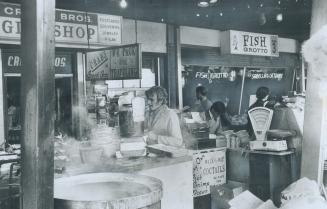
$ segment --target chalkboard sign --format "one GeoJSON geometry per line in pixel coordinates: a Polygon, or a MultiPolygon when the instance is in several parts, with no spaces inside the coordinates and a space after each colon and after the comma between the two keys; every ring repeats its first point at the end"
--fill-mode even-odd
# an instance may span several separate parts
{"type": "Polygon", "coordinates": [[[278,98],[282,96],[287,94],[292,88],[292,84],[294,73],[294,69],[280,68],[247,68],[244,86],[243,96],[241,110],[241,114],[248,110],[249,106],[250,95],[255,95],[256,91],[260,86],[264,86],[269,88],[271,96],[278,98]]]}
{"type": "Polygon", "coordinates": [[[297,54],[279,53],[280,57],[271,57],[240,55],[221,54],[220,49],[218,48],[208,48],[204,49],[183,47],[181,55],[182,60],[185,70],[183,73],[184,82],[183,91],[183,106],[192,106],[196,100],[195,89],[198,85],[202,85],[208,88],[208,97],[212,102],[219,101],[225,101],[225,97],[229,99],[227,110],[232,115],[238,114],[241,96],[242,82],[244,68],[246,68],[246,76],[244,82],[244,89],[241,104],[241,113],[244,113],[249,108],[249,99],[250,95],[254,95],[258,87],[265,86],[269,88],[273,96],[287,95],[288,91],[292,90],[292,85],[294,78],[294,69],[299,68],[300,61],[297,54]],[[230,81],[227,79],[212,79],[211,83],[206,79],[195,78],[194,75],[191,75],[190,71],[199,72],[208,72],[209,68],[219,69],[223,67],[220,66],[228,66],[237,70],[235,81],[230,81]],[[260,68],[252,67],[250,66],[260,66],[260,68]]]}
{"type": "Polygon", "coordinates": [[[205,195],[210,193],[210,186],[219,185],[226,183],[226,154],[225,150],[217,149],[210,149],[208,150],[203,150],[193,153],[193,196],[196,197],[205,195]]]}
{"type": "Polygon", "coordinates": [[[208,90],[207,98],[213,102],[218,101],[226,102],[224,101],[228,99],[228,112],[232,114],[237,114],[238,110],[241,92],[242,84],[242,74],[244,68],[236,67],[214,67],[194,66],[190,66],[185,68],[183,75],[185,82],[183,89],[183,102],[184,106],[192,106],[196,102],[196,98],[195,91],[196,87],[200,85],[205,86],[208,90]]]}
{"type": "Polygon", "coordinates": [[[141,56],[142,56],[141,49],[139,44],[135,44],[131,45],[128,45],[117,47],[110,48],[88,52],[86,54],[86,80],[116,80],[137,79],[141,79],[141,65],[142,67],[141,56]]]}

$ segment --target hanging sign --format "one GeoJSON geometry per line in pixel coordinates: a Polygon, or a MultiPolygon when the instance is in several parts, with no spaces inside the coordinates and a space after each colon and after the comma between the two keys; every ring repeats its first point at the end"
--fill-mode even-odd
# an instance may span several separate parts
{"type": "Polygon", "coordinates": [[[133,45],[128,45],[100,50],[88,52],[86,54],[86,80],[116,80],[137,79],[141,79],[141,72],[142,60],[141,56],[142,56],[140,44],[131,44],[133,45]]]}
{"type": "Polygon", "coordinates": [[[210,193],[210,186],[220,185],[226,183],[226,154],[225,150],[217,149],[211,149],[193,153],[193,197],[202,196],[210,193]]]}
{"type": "Polygon", "coordinates": [[[246,77],[252,80],[260,80],[264,79],[275,80],[281,81],[285,76],[285,69],[277,69],[279,70],[273,69],[257,69],[253,70],[248,70],[247,73],[246,77]]]}
{"type": "MultiPolygon", "coordinates": [[[[55,39],[56,43],[62,43],[74,45],[117,45],[121,44],[122,17],[120,16],[107,15],[66,10],[56,9],[55,18],[55,39]]],[[[21,31],[21,9],[20,5],[2,2],[0,2],[0,39],[15,41],[20,41],[21,31]]]]}
{"type": "Polygon", "coordinates": [[[230,30],[223,33],[222,38],[221,47],[222,45],[222,53],[233,54],[247,55],[264,56],[272,56],[277,57],[279,56],[278,43],[278,35],[270,35],[257,33],[253,33],[238,31],[230,30]]]}
{"type": "MultiPolygon", "coordinates": [[[[2,53],[2,57],[3,63],[2,61],[3,69],[4,73],[21,73],[24,69],[22,65],[22,60],[20,55],[17,51],[15,52],[6,52],[2,53]]],[[[72,74],[72,64],[71,55],[68,53],[63,53],[59,52],[61,53],[56,53],[55,58],[55,64],[54,62],[55,68],[55,73],[58,74],[72,74]]]]}

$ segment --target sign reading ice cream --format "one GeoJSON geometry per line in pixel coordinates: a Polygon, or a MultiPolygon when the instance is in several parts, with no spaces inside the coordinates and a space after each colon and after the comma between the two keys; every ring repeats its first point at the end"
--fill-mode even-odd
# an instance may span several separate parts
{"type": "Polygon", "coordinates": [[[222,44],[222,52],[227,52],[231,54],[249,55],[262,56],[272,56],[277,57],[279,56],[278,43],[278,35],[272,35],[256,33],[252,33],[239,31],[230,30],[225,32],[223,36],[221,46],[222,44]],[[226,38],[228,39],[226,42],[226,38]]]}
{"type": "MultiPolygon", "coordinates": [[[[56,9],[55,39],[57,43],[66,43],[72,45],[117,45],[121,44],[122,17],[118,16],[99,14],[67,10],[56,9]]],[[[0,39],[19,41],[21,33],[21,10],[20,5],[2,2],[0,2],[0,39]]]]}

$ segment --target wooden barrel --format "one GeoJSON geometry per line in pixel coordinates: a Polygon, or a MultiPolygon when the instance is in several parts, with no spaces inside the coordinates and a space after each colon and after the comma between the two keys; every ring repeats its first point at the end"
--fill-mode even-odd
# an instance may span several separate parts
{"type": "Polygon", "coordinates": [[[120,173],[92,173],[90,174],[86,174],[56,179],[54,183],[54,208],[57,209],[140,209],[144,208],[151,209],[161,209],[162,187],[162,182],[158,179],[151,177],[141,175],[120,173]]]}

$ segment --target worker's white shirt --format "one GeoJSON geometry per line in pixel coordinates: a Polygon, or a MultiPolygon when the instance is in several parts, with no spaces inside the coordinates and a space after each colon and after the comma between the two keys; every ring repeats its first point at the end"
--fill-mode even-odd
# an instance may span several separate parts
{"type": "Polygon", "coordinates": [[[184,145],[182,137],[180,125],[178,116],[174,110],[168,108],[167,105],[163,105],[154,111],[151,111],[148,118],[147,123],[148,130],[153,132],[154,134],[158,135],[158,143],[173,146],[177,146],[179,147],[184,145]]]}

